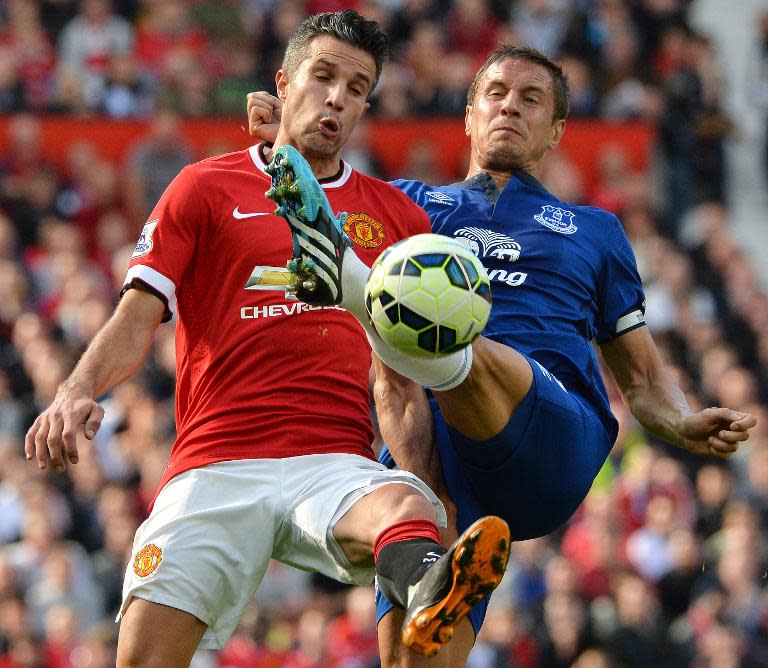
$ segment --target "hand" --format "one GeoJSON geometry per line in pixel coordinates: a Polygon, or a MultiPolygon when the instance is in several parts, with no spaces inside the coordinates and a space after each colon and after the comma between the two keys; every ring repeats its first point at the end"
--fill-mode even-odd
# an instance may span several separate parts
{"type": "Polygon", "coordinates": [[[93,439],[100,426],[104,416],[104,409],[85,393],[77,384],[65,383],[60,386],[53,402],[34,422],[25,436],[25,454],[27,461],[36,458],[40,470],[46,469],[49,457],[53,466],[57,472],[65,472],[68,462],[76,464],[79,458],[76,442],[76,435],[79,429],[83,427],[86,438],[93,439]]]}
{"type": "Polygon", "coordinates": [[[272,142],[276,139],[280,123],[282,108],[282,102],[276,97],[264,91],[250,92],[247,96],[247,112],[250,135],[262,141],[272,142]]]}
{"type": "Polygon", "coordinates": [[[746,441],[749,437],[749,430],[756,425],[756,419],[753,415],[724,408],[708,408],[683,418],[678,431],[683,439],[682,446],[692,453],[702,455],[709,455],[720,458],[727,458],[737,450],[740,442],[746,441]]]}

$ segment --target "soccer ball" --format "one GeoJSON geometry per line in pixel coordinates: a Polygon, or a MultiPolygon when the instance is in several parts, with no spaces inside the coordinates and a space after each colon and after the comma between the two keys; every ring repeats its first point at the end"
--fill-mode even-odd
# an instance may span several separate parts
{"type": "Polygon", "coordinates": [[[471,250],[458,239],[435,234],[419,234],[403,240],[386,249],[375,261],[365,289],[365,302],[370,320],[383,341],[405,353],[422,357],[436,357],[453,352],[469,344],[480,334],[488,320],[491,308],[490,283],[485,269],[471,250]]]}

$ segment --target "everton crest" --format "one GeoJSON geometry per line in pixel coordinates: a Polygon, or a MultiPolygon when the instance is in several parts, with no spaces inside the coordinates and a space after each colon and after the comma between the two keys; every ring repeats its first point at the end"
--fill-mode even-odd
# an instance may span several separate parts
{"type": "Polygon", "coordinates": [[[572,234],[578,230],[577,226],[572,222],[575,215],[572,211],[565,210],[551,205],[544,205],[540,213],[534,215],[534,220],[558,233],[567,234],[572,234]]]}

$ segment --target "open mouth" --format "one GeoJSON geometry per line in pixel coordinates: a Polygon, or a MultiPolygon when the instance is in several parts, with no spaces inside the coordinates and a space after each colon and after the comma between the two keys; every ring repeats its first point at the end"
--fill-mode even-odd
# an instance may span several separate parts
{"type": "Polygon", "coordinates": [[[328,137],[334,137],[338,135],[340,131],[340,127],[339,123],[335,120],[330,118],[326,118],[319,121],[318,125],[322,134],[328,137]]]}

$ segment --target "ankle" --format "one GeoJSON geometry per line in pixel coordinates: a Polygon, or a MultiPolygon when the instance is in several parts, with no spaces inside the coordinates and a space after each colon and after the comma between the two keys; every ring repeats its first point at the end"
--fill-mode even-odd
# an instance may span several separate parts
{"type": "Polygon", "coordinates": [[[341,276],[342,292],[342,300],[340,305],[353,315],[365,328],[368,323],[368,317],[365,305],[365,287],[371,270],[357,255],[351,247],[346,247],[344,253],[341,276]]]}
{"type": "Polygon", "coordinates": [[[399,522],[386,529],[377,537],[374,548],[378,586],[389,601],[400,607],[405,608],[408,602],[409,593],[422,577],[426,571],[446,550],[438,542],[437,526],[432,522],[425,520],[410,520],[399,522]]]}

